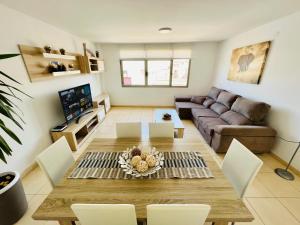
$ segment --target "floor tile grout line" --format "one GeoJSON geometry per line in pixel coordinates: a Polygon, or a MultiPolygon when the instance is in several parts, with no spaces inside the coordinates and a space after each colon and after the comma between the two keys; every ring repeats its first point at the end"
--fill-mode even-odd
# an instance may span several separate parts
{"type": "Polygon", "coordinates": [[[296,220],[297,221],[300,223],[300,219],[299,219],[295,216],[293,212],[291,212],[289,208],[284,205],[280,200],[280,197],[278,200],[283,207],[287,209],[290,213],[296,220]]]}
{"type": "Polygon", "coordinates": [[[247,197],[246,199],[247,201],[250,206],[255,212],[256,216],[258,216],[258,217],[260,221],[263,225],[268,225],[266,224],[265,224],[263,220],[255,208],[250,201],[249,202],[247,197]]]}

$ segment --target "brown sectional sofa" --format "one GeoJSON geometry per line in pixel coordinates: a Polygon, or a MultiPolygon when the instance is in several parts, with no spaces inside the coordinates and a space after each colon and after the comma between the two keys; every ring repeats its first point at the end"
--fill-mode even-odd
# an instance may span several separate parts
{"type": "Polygon", "coordinates": [[[192,119],[192,120],[208,144],[217,152],[226,152],[233,138],[238,140],[255,153],[261,153],[270,151],[275,141],[276,131],[266,125],[265,119],[270,109],[268,104],[261,102],[255,102],[224,90],[212,87],[207,96],[193,96],[175,97],[175,103],[176,109],[181,119],[192,119]]]}

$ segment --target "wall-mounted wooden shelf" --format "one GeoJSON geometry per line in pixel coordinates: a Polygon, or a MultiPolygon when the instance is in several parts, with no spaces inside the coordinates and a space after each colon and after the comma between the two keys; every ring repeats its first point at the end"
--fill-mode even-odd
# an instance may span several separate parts
{"type": "Polygon", "coordinates": [[[18,45],[23,58],[29,77],[31,82],[34,82],[43,80],[54,79],[55,77],[59,77],[67,75],[73,75],[80,74],[81,72],[78,56],[79,58],[81,55],[77,53],[67,53],[67,55],[55,54],[49,53],[45,53],[43,48],[23,45],[18,45]],[[48,68],[49,64],[53,61],[56,61],[63,64],[69,69],[69,65],[72,66],[72,70],[49,73],[48,68]]]}
{"type": "Polygon", "coordinates": [[[51,53],[43,53],[44,58],[55,59],[61,59],[72,60],[76,60],[76,56],[70,55],[53,54],[51,53]]]}
{"type": "Polygon", "coordinates": [[[79,59],[81,67],[81,71],[83,71],[85,73],[99,73],[104,72],[104,61],[100,59],[95,57],[85,56],[80,56],[79,59]]]}
{"type": "Polygon", "coordinates": [[[72,75],[79,74],[82,72],[79,70],[75,70],[71,71],[67,71],[55,72],[52,73],[53,76],[61,76],[72,75]]]}

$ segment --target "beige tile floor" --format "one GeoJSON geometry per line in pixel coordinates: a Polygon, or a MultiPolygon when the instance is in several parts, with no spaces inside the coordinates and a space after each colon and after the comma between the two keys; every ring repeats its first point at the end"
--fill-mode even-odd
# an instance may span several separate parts
{"type": "MultiPolygon", "coordinates": [[[[295,225],[300,225],[300,177],[296,177],[294,182],[284,180],[275,175],[273,171],[275,167],[282,167],[282,165],[268,154],[258,155],[264,161],[264,165],[255,180],[246,193],[245,202],[255,217],[254,221],[250,223],[235,223],[238,225],[295,225]]],[[[85,146],[74,154],[75,157],[78,157],[90,142],[95,138],[115,137],[115,122],[122,121],[137,121],[148,122],[153,121],[154,108],[113,107],[101,125],[88,140],[85,146]]],[[[29,204],[29,208],[26,214],[16,225],[58,225],[58,223],[53,221],[35,221],[30,217],[51,190],[51,188],[46,178],[40,169],[36,168],[23,179],[24,187],[29,204]]],[[[183,121],[185,126],[184,141],[203,141],[199,133],[190,120],[183,121]]],[[[211,152],[220,163],[224,155],[217,155],[211,152]]]]}

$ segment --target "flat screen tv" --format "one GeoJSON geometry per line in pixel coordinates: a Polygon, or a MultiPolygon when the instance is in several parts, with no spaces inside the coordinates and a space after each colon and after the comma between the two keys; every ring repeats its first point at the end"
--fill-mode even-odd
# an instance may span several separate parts
{"type": "Polygon", "coordinates": [[[87,84],[75,87],[61,91],[59,91],[59,95],[60,99],[63,109],[65,118],[67,123],[69,123],[76,119],[78,119],[84,114],[85,114],[91,111],[88,110],[92,108],[92,98],[91,93],[90,84],[87,84]]]}

